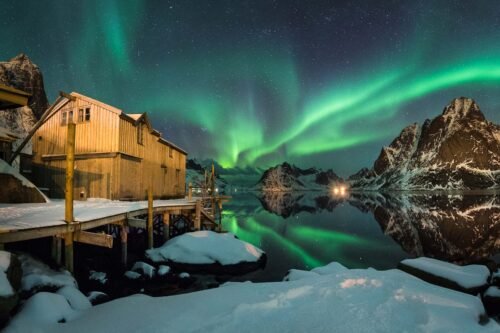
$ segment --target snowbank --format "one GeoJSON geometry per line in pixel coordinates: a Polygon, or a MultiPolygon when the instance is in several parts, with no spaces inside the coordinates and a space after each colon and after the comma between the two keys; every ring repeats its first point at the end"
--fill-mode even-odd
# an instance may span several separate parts
{"type": "Polygon", "coordinates": [[[264,255],[264,252],[258,248],[246,242],[237,239],[234,234],[228,233],[221,234],[210,231],[195,231],[197,232],[187,233],[169,240],[162,246],[158,248],[146,251],[146,256],[154,262],[172,262],[184,264],[195,264],[197,265],[218,263],[222,265],[233,265],[241,263],[256,262],[264,255]]]}
{"type": "Polygon", "coordinates": [[[429,282],[449,288],[474,294],[486,288],[490,274],[489,269],[483,265],[473,265],[461,266],[426,257],[421,257],[414,259],[407,259],[402,261],[398,267],[403,270],[429,282]]]}
{"type": "Polygon", "coordinates": [[[342,332],[497,332],[500,328],[496,322],[490,320],[484,327],[477,323],[485,311],[478,297],[431,285],[399,270],[379,271],[371,269],[357,269],[349,270],[337,264],[293,281],[268,283],[230,283],[218,288],[182,295],[155,298],[142,295],[130,296],[92,307],[76,318],[64,324],[55,324],[56,316],[42,326],[41,321],[34,322],[28,317],[22,317],[24,332],[131,332],[342,332]]]}

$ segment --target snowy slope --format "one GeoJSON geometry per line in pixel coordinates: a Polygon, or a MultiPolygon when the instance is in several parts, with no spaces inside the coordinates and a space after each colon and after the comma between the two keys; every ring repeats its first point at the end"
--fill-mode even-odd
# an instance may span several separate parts
{"type": "Polygon", "coordinates": [[[422,127],[413,124],[405,128],[398,137],[394,139],[390,145],[382,149],[371,170],[364,169],[349,178],[352,187],[374,190],[385,189],[410,190],[428,190],[443,189],[447,190],[466,189],[483,189],[500,187],[500,136],[499,126],[487,121],[476,103],[471,99],[462,97],[454,100],[446,107],[441,115],[432,120],[426,120],[422,127]]]}
{"type": "Polygon", "coordinates": [[[5,332],[74,332],[223,332],[423,332],[498,332],[499,325],[491,320],[483,326],[479,324],[480,317],[484,316],[484,308],[479,298],[429,284],[399,270],[379,271],[371,269],[347,269],[339,264],[331,264],[310,272],[296,271],[287,277],[289,281],[269,283],[227,283],[221,287],[182,295],[165,297],[150,297],[143,295],[130,296],[92,307],[85,311],[72,309],[59,303],[48,298],[46,304],[52,304],[48,312],[40,306],[36,309],[30,301],[5,332]]]}

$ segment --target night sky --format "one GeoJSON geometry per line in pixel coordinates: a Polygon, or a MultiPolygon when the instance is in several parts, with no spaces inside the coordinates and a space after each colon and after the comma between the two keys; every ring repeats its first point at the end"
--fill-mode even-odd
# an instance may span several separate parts
{"type": "Polygon", "coordinates": [[[149,112],[155,128],[196,157],[203,158],[213,157],[224,166],[269,166],[286,160],[303,167],[314,166],[333,169],[344,177],[374,162],[382,145],[386,145],[408,124],[436,116],[452,98],[461,96],[474,97],[489,120],[500,123],[500,3],[496,1],[375,1],[344,2],[336,1],[90,1],[19,1],[1,0],[0,59],[6,60],[23,51],[42,69],[49,100],[53,101],[58,91],[76,91],[118,107],[129,113],[149,112]]]}

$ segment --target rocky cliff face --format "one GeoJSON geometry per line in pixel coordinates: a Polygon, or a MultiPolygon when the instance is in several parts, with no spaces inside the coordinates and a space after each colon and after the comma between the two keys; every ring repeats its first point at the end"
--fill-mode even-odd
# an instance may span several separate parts
{"type": "Polygon", "coordinates": [[[285,162],[283,164],[270,168],[264,172],[258,183],[257,187],[263,191],[274,191],[278,192],[300,190],[307,190],[324,189],[325,187],[337,182],[342,182],[342,179],[331,170],[324,171],[316,168],[302,169],[285,162]]]}
{"type": "Polygon", "coordinates": [[[23,138],[24,138],[47,108],[48,102],[44,88],[43,77],[39,68],[24,54],[20,54],[6,62],[0,62],[0,83],[26,92],[32,94],[28,102],[28,106],[24,107],[4,110],[0,110],[0,126],[8,129],[23,138]]]}
{"type": "Polygon", "coordinates": [[[352,187],[370,189],[424,190],[429,189],[483,189],[500,187],[500,126],[487,121],[474,100],[462,97],[454,100],[446,107],[441,115],[432,120],[426,120],[423,125],[413,124],[405,128],[398,137],[394,139],[390,145],[382,149],[371,170],[362,170],[349,178],[352,187]]]}

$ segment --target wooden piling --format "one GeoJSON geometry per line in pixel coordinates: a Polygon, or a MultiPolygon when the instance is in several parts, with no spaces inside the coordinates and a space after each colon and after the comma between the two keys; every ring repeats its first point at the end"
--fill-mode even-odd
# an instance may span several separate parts
{"type": "Polygon", "coordinates": [[[192,200],[192,183],[190,182],[188,186],[188,200],[192,200]]]}
{"type": "Polygon", "coordinates": [[[148,190],[148,218],[147,223],[148,243],[148,247],[149,249],[153,248],[153,197],[152,190],[150,187],[148,190]]]}
{"type": "Polygon", "coordinates": [[[195,215],[194,228],[197,230],[201,230],[201,206],[202,202],[201,200],[197,200],[196,202],[195,211],[195,215]]]}
{"type": "Polygon", "coordinates": [[[65,236],[64,240],[65,246],[65,266],[68,271],[72,273],[74,272],[74,264],[73,260],[74,256],[73,241],[73,233],[67,233],[65,236]]]}
{"type": "Polygon", "coordinates": [[[163,229],[164,241],[168,241],[169,240],[170,232],[170,214],[167,212],[163,214],[163,229]]]}
{"type": "MultiPolygon", "coordinates": [[[[66,158],[66,170],[65,193],[65,220],[67,224],[73,223],[74,219],[73,200],[74,202],[74,166],[75,144],[76,125],[73,123],[67,123],[67,135],[66,158]]],[[[72,273],[74,269],[73,256],[73,232],[65,234],[65,267],[72,273]]]]}
{"type": "Polygon", "coordinates": [[[121,263],[125,266],[127,266],[128,260],[128,227],[123,225],[120,229],[121,247],[121,263]]]}
{"type": "Polygon", "coordinates": [[[62,265],[62,243],[61,238],[57,236],[53,236],[52,239],[52,244],[51,253],[53,261],[58,265],[62,265]]]}

